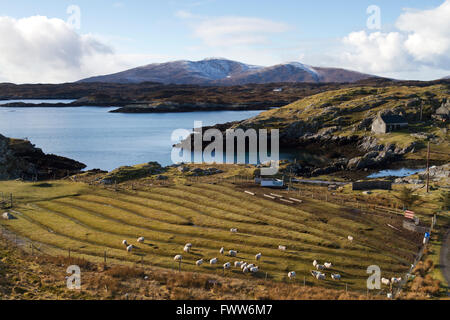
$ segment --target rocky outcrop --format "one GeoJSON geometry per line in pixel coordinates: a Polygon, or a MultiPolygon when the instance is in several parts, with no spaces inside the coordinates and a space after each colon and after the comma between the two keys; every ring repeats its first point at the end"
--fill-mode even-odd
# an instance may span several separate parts
{"type": "Polygon", "coordinates": [[[41,180],[57,178],[61,178],[68,175],[75,174],[79,172],[87,166],[83,164],[67,158],[44,153],[41,149],[37,148],[27,140],[10,139],[0,135],[0,180],[22,179],[27,180],[41,180]]]}

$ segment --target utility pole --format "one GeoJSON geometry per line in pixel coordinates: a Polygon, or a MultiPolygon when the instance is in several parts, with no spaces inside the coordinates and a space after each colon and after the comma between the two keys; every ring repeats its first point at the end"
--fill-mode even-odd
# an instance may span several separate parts
{"type": "Polygon", "coordinates": [[[427,191],[425,192],[429,193],[429,188],[430,174],[429,169],[430,153],[430,142],[428,142],[427,155],[427,191]]]}

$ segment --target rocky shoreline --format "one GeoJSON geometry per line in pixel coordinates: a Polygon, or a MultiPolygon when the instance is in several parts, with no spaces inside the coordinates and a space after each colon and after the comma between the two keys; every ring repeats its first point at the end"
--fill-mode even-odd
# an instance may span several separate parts
{"type": "Polygon", "coordinates": [[[213,111],[236,111],[267,110],[280,107],[285,105],[288,103],[284,101],[280,102],[273,102],[265,103],[261,102],[251,103],[225,104],[203,103],[180,103],[168,102],[160,103],[138,104],[133,104],[110,111],[112,113],[175,113],[190,112],[213,111]]]}
{"type": "Polygon", "coordinates": [[[27,140],[11,139],[0,135],[0,180],[12,180],[16,179],[29,180],[38,180],[57,179],[78,173],[86,167],[86,165],[77,161],[67,158],[51,154],[45,154],[41,149],[37,148],[27,140]]]}

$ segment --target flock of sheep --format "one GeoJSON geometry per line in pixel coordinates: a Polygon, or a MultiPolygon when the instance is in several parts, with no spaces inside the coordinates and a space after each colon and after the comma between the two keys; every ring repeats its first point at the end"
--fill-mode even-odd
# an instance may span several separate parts
{"type": "MultiPolygon", "coordinates": [[[[241,269],[243,273],[256,273],[259,271],[259,267],[254,264],[250,264],[246,262],[242,261],[234,261],[234,267],[241,269]]],[[[192,243],[187,243],[184,247],[183,251],[187,253],[191,251],[192,247],[192,243]]],[[[228,256],[233,257],[237,257],[238,252],[235,250],[228,250],[228,256]]],[[[223,265],[223,269],[226,270],[231,269],[232,265],[231,262],[227,262],[223,265]]],[[[216,265],[218,262],[218,258],[213,258],[209,260],[209,265],[216,265]]],[[[204,259],[196,260],[196,266],[200,267],[204,263],[204,259]]],[[[175,261],[181,262],[183,258],[182,255],[176,255],[174,258],[175,261]]],[[[258,261],[261,259],[262,255],[263,254],[259,253],[255,255],[255,260],[258,261]]],[[[226,250],[222,247],[219,251],[220,255],[224,255],[226,250]]],[[[236,230],[237,233],[237,229],[230,229],[232,230],[236,230]]]]}
{"type": "MultiPolygon", "coordinates": [[[[318,280],[325,280],[326,276],[322,271],[326,269],[331,269],[333,266],[331,262],[326,262],[323,264],[319,264],[315,259],[312,264],[317,270],[311,271],[312,276],[318,280]]],[[[248,263],[243,261],[234,261],[234,268],[240,268],[244,274],[251,273],[259,273],[259,268],[257,265],[248,263]]],[[[382,284],[386,285],[397,284],[401,282],[402,278],[397,278],[393,277],[392,279],[381,278],[382,284]]],[[[131,252],[134,247],[125,240],[121,242],[126,248],[127,252],[131,252]]],[[[189,254],[192,248],[192,243],[187,243],[184,247],[183,251],[189,254]]],[[[228,250],[228,257],[237,257],[238,252],[235,250],[228,250]]],[[[331,275],[331,279],[336,281],[341,280],[341,275],[336,273],[331,275]]],[[[232,265],[230,262],[226,262],[223,266],[223,271],[231,269],[232,265]]],[[[288,278],[291,280],[295,279],[296,275],[296,271],[288,272],[288,278]]],[[[213,258],[209,260],[209,265],[216,265],[218,262],[218,258],[213,258]]],[[[179,254],[174,257],[174,260],[181,263],[183,256],[179,254]]],[[[204,259],[196,260],[196,266],[199,267],[204,263],[204,259]]],[[[260,261],[262,257],[261,252],[255,255],[255,261],[260,261]]],[[[144,243],[145,238],[140,236],[137,240],[138,243],[144,243]]],[[[224,256],[225,250],[223,247],[218,252],[224,256]]],[[[286,247],[280,245],[278,249],[284,251],[286,250],[286,247]]],[[[237,229],[233,227],[230,231],[233,233],[237,233],[237,229]]],[[[348,240],[352,242],[354,237],[348,235],[348,240]]]]}

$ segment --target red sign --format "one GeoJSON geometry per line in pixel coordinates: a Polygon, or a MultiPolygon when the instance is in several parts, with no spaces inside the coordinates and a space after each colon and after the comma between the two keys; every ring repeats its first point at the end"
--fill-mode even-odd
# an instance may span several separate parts
{"type": "Polygon", "coordinates": [[[415,213],[414,212],[409,210],[405,210],[404,215],[405,213],[405,218],[410,219],[414,219],[415,215],[415,213]]]}

